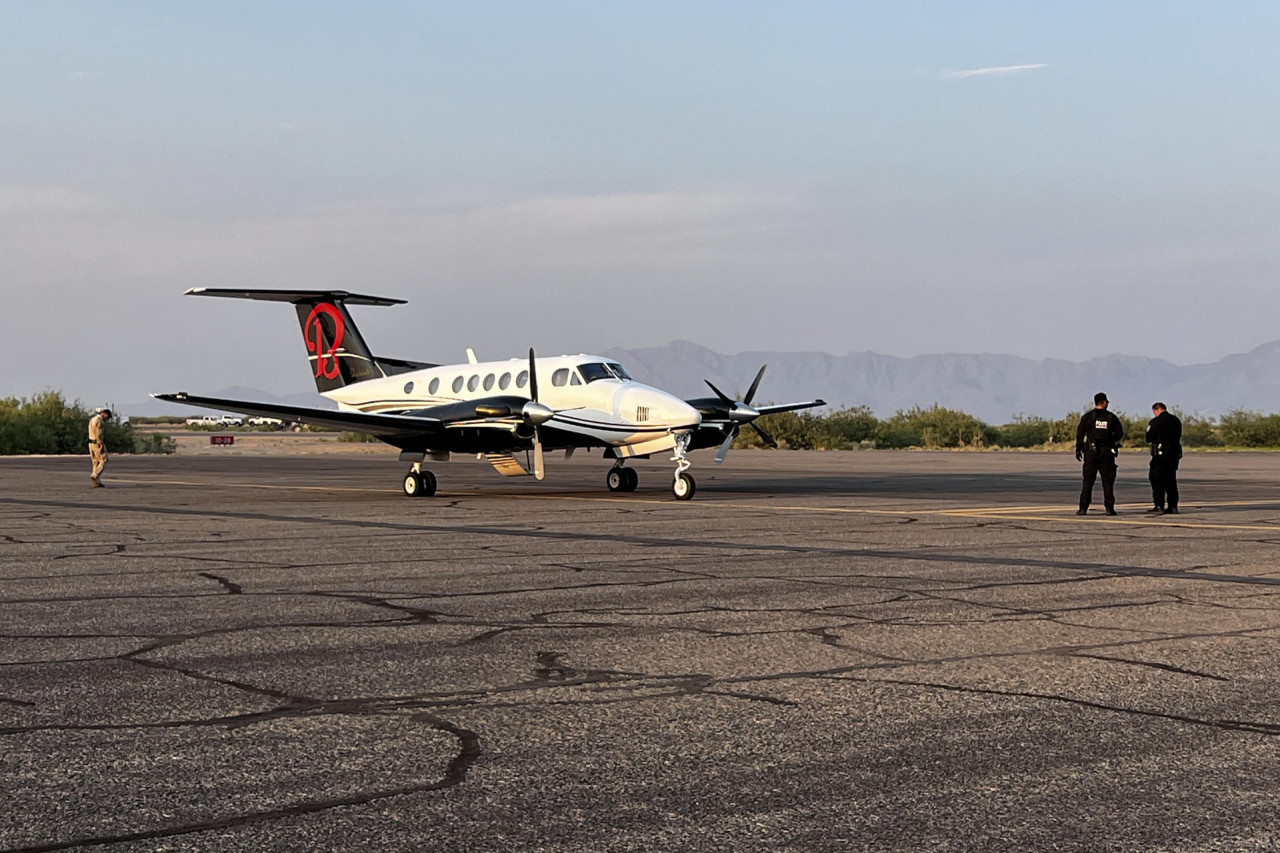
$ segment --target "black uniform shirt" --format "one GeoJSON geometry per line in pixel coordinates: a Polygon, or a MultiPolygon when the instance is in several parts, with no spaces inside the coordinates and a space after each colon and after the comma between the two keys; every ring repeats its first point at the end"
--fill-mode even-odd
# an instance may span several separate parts
{"type": "Polygon", "coordinates": [[[1114,448],[1119,446],[1124,436],[1124,430],[1119,418],[1105,409],[1094,408],[1083,415],[1078,425],[1076,439],[1076,448],[1079,453],[1092,448],[1114,448]]]}
{"type": "Polygon", "coordinates": [[[1182,431],[1182,425],[1179,418],[1166,410],[1150,420],[1146,430],[1146,441],[1151,444],[1151,450],[1153,459],[1175,460],[1180,458],[1182,454],[1180,443],[1182,431]]]}

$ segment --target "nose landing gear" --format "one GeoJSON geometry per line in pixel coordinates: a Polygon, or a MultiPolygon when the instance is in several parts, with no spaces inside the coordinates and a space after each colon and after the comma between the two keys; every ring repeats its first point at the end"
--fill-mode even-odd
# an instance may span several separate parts
{"type": "Polygon", "coordinates": [[[676,443],[672,460],[677,463],[672,489],[674,497],[678,500],[691,500],[696,492],[696,482],[692,476],[686,473],[692,464],[687,458],[686,451],[691,439],[692,434],[688,432],[675,436],[676,443]]]}

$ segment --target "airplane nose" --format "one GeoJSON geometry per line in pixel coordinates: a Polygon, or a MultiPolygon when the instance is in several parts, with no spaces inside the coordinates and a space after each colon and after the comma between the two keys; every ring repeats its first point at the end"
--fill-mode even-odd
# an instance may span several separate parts
{"type": "Polygon", "coordinates": [[[701,422],[701,415],[696,409],[685,402],[676,398],[672,398],[671,408],[672,420],[677,423],[683,425],[698,426],[701,422]]]}
{"type": "Polygon", "coordinates": [[[664,391],[653,388],[632,386],[624,391],[620,403],[621,414],[636,423],[660,425],[680,428],[695,427],[701,423],[701,414],[684,401],[664,391]]]}

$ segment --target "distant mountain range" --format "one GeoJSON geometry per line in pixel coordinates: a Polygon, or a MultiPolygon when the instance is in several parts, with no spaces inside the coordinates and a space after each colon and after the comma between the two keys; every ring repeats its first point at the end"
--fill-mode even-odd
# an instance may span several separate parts
{"type": "Polygon", "coordinates": [[[945,354],[900,358],[867,352],[836,356],[823,353],[748,352],[725,356],[691,342],[677,341],[662,347],[609,350],[602,354],[617,358],[639,380],[690,398],[710,393],[702,379],[709,379],[730,396],[744,393],[761,364],[769,364],[755,401],[789,402],[820,398],[837,407],[866,405],[881,417],[915,406],[939,405],[968,412],[990,423],[1003,424],[1018,414],[1058,417],[1091,406],[1094,392],[1105,391],[1114,410],[1143,416],[1157,399],[1188,413],[1216,416],[1237,408],[1280,413],[1280,341],[1264,344],[1248,353],[1228,356],[1212,364],[1179,366],[1163,360],[1115,354],[1080,362],[1055,359],[1035,360],[997,354],[945,354]]]}
{"type": "MultiPolygon", "coordinates": [[[[679,341],[660,347],[628,349],[616,348],[600,353],[622,362],[638,380],[689,398],[711,394],[702,380],[709,379],[729,395],[742,395],[762,364],[769,364],[755,401],[789,402],[820,398],[837,407],[866,405],[882,418],[900,409],[936,404],[968,412],[990,423],[1005,423],[1018,414],[1057,417],[1089,407],[1095,391],[1106,391],[1115,410],[1142,416],[1157,399],[1188,413],[1216,416],[1236,408],[1280,413],[1280,340],[1210,364],[1179,366],[1163,360],[1115,354],[1080,362],[1055,359],[1035,360],[996,354],[942,354],[902,358],[866,352],[837,356],[824,353],[746,352],[727,356],[691,342],[679,341]]],[[[314,391],[281,396],[242,386],[213,391],[212,396],[305,406],[334,406],[314,391]]],[[[125,414],[152,415],[200,411],[152,400],[120,407],[125,414]]]]}

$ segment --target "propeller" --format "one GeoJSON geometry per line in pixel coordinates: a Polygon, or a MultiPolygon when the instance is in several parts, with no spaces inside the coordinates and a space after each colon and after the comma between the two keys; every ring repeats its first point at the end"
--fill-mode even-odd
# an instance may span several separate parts
{"type": "Polygon", "coordinates": [[[733,424],[714,459],[715,464],[722,463],[742,426],[750,426],[767,446],[778,448],[777,441],[755,422],[763,413],[751,405],[762,378],[767,368],[767,364],[761,367],[742,400],[736,401],[730,398],[708,380],[704,380],[726,407],[729,421],[733,424]]]}
{"type": "Polygon", "coordinates": [[[542,480],[545,474],[543,445],[541,441],[539,426],[554,417],[554,411],[538,401],[538,387],[534,348],[529,349],[529,385],[531,400],[523,406],[522,413],[525,420],[533,429],[533,474],[537,480],[542,480]]]}

